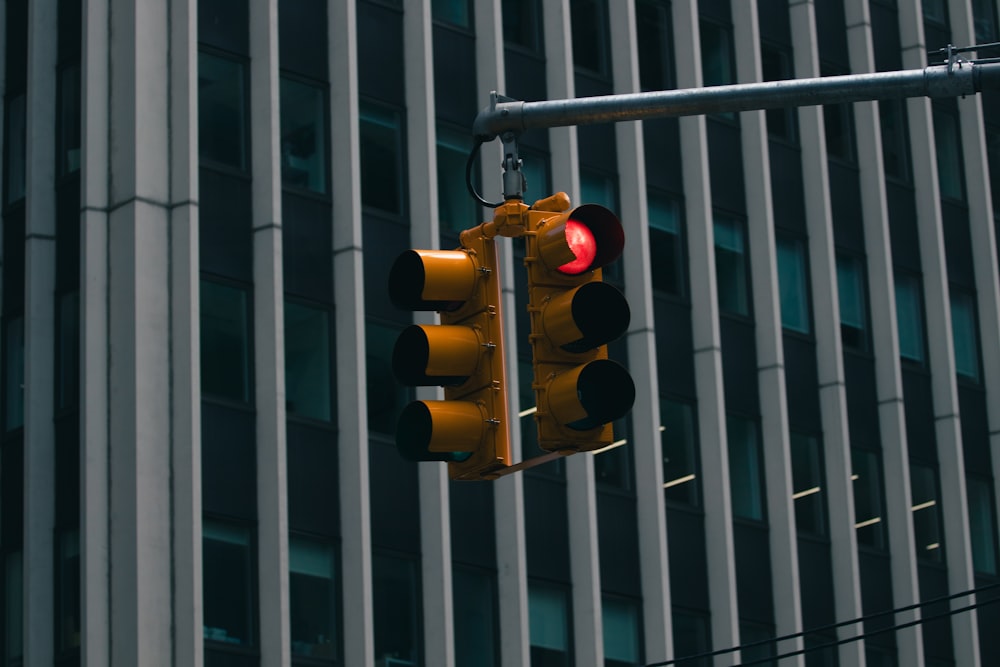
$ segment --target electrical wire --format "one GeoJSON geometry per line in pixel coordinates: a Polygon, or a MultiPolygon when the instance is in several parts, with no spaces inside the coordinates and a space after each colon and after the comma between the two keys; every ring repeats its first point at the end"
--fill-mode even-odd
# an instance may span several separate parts
{"type": "MultiPolygon", "coordinates": [[[[940,597],[901,607],[870,614],[851,620],[820,626],[803,631],[774,638],[747,643],[734,647],[680,657],[661,662],[648,664],[644,667],[663,667],[693,660],[715,657],[743,650],[772,644],[861,623],[891,615],[905,612],[971,595],[977,594],[1000,587],[999,582],[958,593],[940,597]]],[[[911,622],[874,631],[828,644],[820,645],[775,657],[765,658],[763,662],[774,660],[862,639],[870,635],[906,628],[916,624],[973,609],[1000,601],[1000,596],[993,599],[941,614],[927,617],[911,622]]],[[[745,665],[756,664],[761,661],[748,663],[740,663],[745,665]]]]}
{"type": "Polygon", "coordinates": [[[481,145],[484,143],[482,139],[477,139],[468,158],[466,166],[466,182],[468,191],[477,202],[481,205],[488,208],[496,208],[504,204],[504,202],[493,203],[485,200],[475,188],[472,177],[472,170],[476,157],[480,150],[481,145]]]}

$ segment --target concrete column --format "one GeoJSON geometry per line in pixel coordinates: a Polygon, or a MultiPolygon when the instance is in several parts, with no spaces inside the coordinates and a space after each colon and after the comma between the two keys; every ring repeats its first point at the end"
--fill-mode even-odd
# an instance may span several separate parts
{"type": "MultiPolygon", "coordinates": [[[[615,124],[618,159],[621,209],[618,213],[627,234],[624,253],[625,289],[632,313],[627,339],[630,371],[636,384],[636,403],[632,413],[632,434],[627,446],[632,447],[635,475],[639,560],[643,597],[644,656],[647,662],[664,661],[673,656],[673,640],[667,542],[666,512],[663,493],[663,455],[661,441],[654,310],[652,292],[647,193],[642,125],[637,122],[615,124]]],[[[617,46],[612,51],[612,68],[615,94],[640,92],[635,0],[609,3],[611,43],[617,46]]]]}
{"type": "Polygon", "coordinates": [[[28,46],[26,116],[26,174],[24,339],[24,509],[23,559],[27,565],[23,568],[24,664],[50,664],[54,659],[55,616],[54,604],[55,456],[54,399],[55,282],[56,254],[55,194],[56,48],[57,3],[53,0],[43,0],[28,4],[28,46]]]}
{"type": "Polygon", "coordinates": [[[368,442],[365,346],[365,318],[363,284],[357,63],[356,0],[327,0],[330,48],[329,61],[331,81],[331,149],[339,159],[332,161],[333,232],[334,297],[338,315],[335,319],[338,427],[338,486],[340,494],[341,574],[343,600],[351,600],[352,611],[344,615],[344,664],[371,667],[374,663],[374,646],[368,442]]]}
{"type": "MultiPolygon", "coordinates": [[[[798,548],[791,468],[791,455],[783,353],[782,331],[767,132],[764,111],[740,113],[741,135],[745,184],[757,358],[768,526],[776,634],[780,636],[802,632],[801,594],[798,563],[798,548]]],[[[741,82],[761,81],[760,39],[756,1],[737,1],[731,3],[734,32],[737,78],[741,82]]],[[[779,652],[802,648],[802,639],[781,644],[779,652]]],[[[804,656],[790,658],[795,664],[804,665],[804,656]]]]}
{"type": "MultiPolygon", "coordinates": [[[[733,529],[720,332],[715,263],[713,216],[709,172],[706,121],[704,116],[692,116],[679,119],[684,177],[686,229],[689,255],[695,377],[698,399],[698,427],[703,488],[717,490],[704,496],[706,546],[712,641],[715,648],[729,648],[740,644],[733,529]]],[[[693,88],[702,86],[702,75],[698,7],[695,0],[672,2],[672,17],[674,36],[674,61],[688,65],[677,69],[678,88],[693,88]]],[[[717,657],[714,663],[719,667],[739,661],[739,652],[717,657]]]]}

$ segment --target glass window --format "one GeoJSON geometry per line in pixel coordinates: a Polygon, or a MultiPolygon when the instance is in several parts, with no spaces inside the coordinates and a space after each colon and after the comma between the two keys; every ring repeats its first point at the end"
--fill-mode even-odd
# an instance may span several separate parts
{"type": "MultiPolygon", "coordinates": [[[[709,618],[707,613],[683,610],[673,608],[671,614],[675,656],[679,658],[696,655],[710,651],[710,639],[709,618]]],[[[704,658],[697,661],[684,660],[677,664],[687,667],[711,667],[711,658],[704,658]]]]}
{"type": "Polygon", "coordinates": [[[81,154],[81,80],[80,65],[75,63],[58,70],[58,91],[59,99],[57,124],[59,129],[59,162],[58,167],[60,175],[65,175],[79,170],[81,154]]]}
{"type": "Polygon", "coordinates": [[[325,542],[293,535],[289,537],[289,594],[291,650],[294,655],[329,660],[337,659],[338,634],[336,571],[333,545],[325,542]]]}
{"type": "Polygon", "coordinates": [[[637,667],[643,663],[640,638],[641,614],[638,603],[620,598],[602,596],[602,618],[605,667],[637,667]]]}
{"type": "Polygon", "coordinates": [[[694,408],[693,404],[660,398],[661,425],[661,440],[665,499],[694,506],[700,505],[698,457],[694,408]]]}
{"type": "Polygon", "coordinates": [[[411,560],[379,554],[373,557],[372,572],[374,623],[374,646],[376,663],[404,667],[414,667],[419,663],[422,652],[420,642],[419,613],[420,605],[416,563],[411,560]]]}
{"type": "Polygon", "coordinates": [[[741,657],[744,662],[765,667],[775,667],[777,663],[766,659],[775,655],[776,644],[771,641],[774,637],[773,627],[752,623],[740,622],[739,627],[741,645],[756,644],[755,646],[744,648],[741,652],[741,657]]]}
{"type": "Polygon", "coordinates": [[[903,359],[923,364],[925,357],[923,309],[921,291],[921,283],[919,277],[913,274],[905,273],[897,273],[895,277],[895,295],[900,354],[903,359]]]}
{"type": "Polygon", "coordinates": [[[749,296],[747,284],[747,264],[745,230],[741,221],[717,215],[713,219],[718,299],[720,312],[748,316],[750,312],[749,296]]]}
{"type": "Polygon", "coordinates": [[[497,603],[495,582],[493,573],[466,567],[455,566],[453,572],[455,659],[455,667],[495,667],[498,663],[499,645],[497,639],[497,624],[496,611],[497,603]]]}
{"type": "Polygon", "coordinates": [[[822,451],[819,439],[815,436],[791,432],[790,439],[793,479],[793,496],[797,529],[800,534],[826,535],[826,522],[824,502],[822,451]]]}
{"type": "Polygon", "coordinates": [[[5,563],[5,611],[4,615],[5,623],[5,640],[6,648],[4,655],[9,664],[18,664],[23,655],[23,557],[21,551],[11,551],[6,554],[5,563]]]}
{"type": "Polygon", "coordinates": [[[526,203],[552,195],[549,173],[549,165],[548,156],[522,151],[520,155],[522,161],[521,170],[525,183],[525,199],[526,203]],[[530,191],[531,197],[527,196],[530,191]]]}
{"type": "Polygon", "coordinates": [[[398,215],[403,213],[402,125],[401,113],[369,104],[362,104],[360,110],[360,148],[362,204],[398,215]]]}
{"type": "Polygon", "coordinates": [[[942,545],[943,537],[940,525],[940,496],[935,468],[930,465],[911,463],[910,468],[912,496],[912,508],[915,544],[918,559],[942,563],[942,545]]]}
{"type": "Polygon", "coordinates": [[[851,163],[855,162],[855,155],[853,139],[853,123],[852,106],[848,104],[823,106],[824,131],[828,157],[851,163]]]}
{"type": "Polygon", "coordinates": [[[570,650],[570,620],[568,594],[563,588],[529,581],[528,590],[530,637],[530,654],[532,667],[568,667],[572,664],[570,650]]]}
{"type": "Polygon", "coordinates": [[[735,82],[732,52],[732,32],[730,28],[708,21],[700,21],[700,28],[703,83],[706,86],[727,85],[735,82]]]}
{"type": "Polygon", "coordinates": [[[954,351],[957,375],[977,383],[980,379],[980,370],[975,295],[964,290],[952,289],[950,297],[954,351]]]}
{"type": "Polygon", "coordinates": [[[199,135],[199,155],[204,160],[242,170],[248,167],[246,68],[245,63],[202,52],[198,55],[199,135]]]}
{"type": "Polygon", "coordinates": [[[974,28],[976,43],[981,44],[989,43],[997,41],[996,21],[994,11],[995,4],[993,0],[972,0],[972,8],[974,19],[974,28]]]}
{"type": "Polygon", "coordinates": [[[6,202],[11,203],[25,197],[26,178],[26,97],[23,93],[10,98],[5,115],[6,123],[5,153],[6,193],[6,202]]]}
{"type": "Polygon", "coordinates": [[[3,370],[5,379],[4,388],[4,406],[5,430],[9,432],[24,425],[24,321],[21,316],[8,318],[5,330],[6,337],[5,360],[3,370]]]}
{"type": "Polygon", "coordinates": [[[626,420],[619,420],[613,423],[614,440],[611,445],[594,451],[594,468],[595,478],[598,483],[611,486],[625,490],[631,489],[632,485],[631,476],[631,456],[627,436],[623,435],[627,432],[626,420]]]}
{"type": "Polygon", "coordinates": [[[397,419],[402,409],[410,399],[411,393],[409,389],[397,382],[393,373],[391,362],[393,349],[401,328],[368,322],[366,329],[366,359],[368,424],[370,431],[390,434],[395,433],[397,419]]]}
{"type": "Polygon", "coordinates": [[[933,119],[939,184],[941,197],[956,200],[964,200],[964,172],[962,164],[961,139],[957,117],[953,114],[936,108],[933,114],[933,119]]]}
{"type": "Polygon", "coordinates": [[[539,0],[502,0],[502,18],[505,43],[519,46],[534,52],[542,51],[541,30],[541,9],[539,0]]]}
{"type": "Polygon", "coordinates": [[[910,183],[910,161],[906,109],[902,100],[898,99],[878,101],[882,140],[884,172],[887,178],[893,178],[906,183],[910,183]]]}
{"type": "Polygon", "coordinates": [[[218,521],[206,520],[203,525],[203,580],[204,636],[206,640],[228,644],[247,646],[254,644],[254,629],[253,573],[250,530],[245,527],[218,521]]]}
{"type": "Polygon", "coordinates": [[[994,576],[998,574],[997,534],[997,525],[995,517],[992,479],[971,477],[967,481],[967,491],[969,510],[969,524],[974,568],[976,572],[994,576]]]}
{"type": "Polygon", "coordinates": [[[58,355],[57,360],[56,383],[57,407],[61,409],[67,409],[76,405],[78,401],[79,377],[79,357],[80,335],[79,312],[79,294],[76,290],[57,296],[57,349],[58,355]]]}
{"type": "MultiPolygon", "coordinates": [[[[762,81],[775,81],[793,79],[794,75],[790,54],[785,50],[771,44],[761,43],[762,81]]],[[[790,142],[795,142],[797,137],[796,110],[791,107],[786,108],[772,109],[766,110],[766,121],[769,138],[790,142]]]]}
{"type": "Polygon", "coordinates": [[[761,454],[758,434],[757,423],[753,420],[732,416],[728,416],[726,421],[728,444],[731,499],[734,516],[741,518],[764,521],[764,504],[762,490],[761,454]]]}
{"type": "Polygon", "coordinates": [[[432,0],[431,4],[433,20],[439,21],[464,28],[470,28],[472,23],[471,10],[469,0],[432,0]]]}
{"type": "Polygon", "coordinates": [[[472,146],[470,138],[464,133],[442,127],[437,127],[437,175],[440,230],[458,232],[481,223],[479,210],[475,201],[470,195],[466,186],[465,169],[472,146]]]}
{"type": "Polygon", "coordinates": [[[857,350],[867,350],[867,317],[866,294],[863,264],[861,258],[837,253],[836,260],[838,293],[840,312],[840,331],[843,346],[857,350]]]}
{"type": "Polygon", "coordinates": [[[640,0],[636,5],[636,19],[639,71],[641,89],[647,91],[671,89],[675,87],[671,47],[672,41],[670,5],[650,0],[640,0]]]}
{"type": "Polygon", "coordinates": [[[650,192],[648,196],[650,259],[653,289],[675,296],[682,296],[685,291],[684,279],[685,274],[683,241],[681,235],[681,205],[675,198],[650,192]]]}
{"type": "Polygon", "coordinates": [[[201,385],[204,394],[246,403],[250,403],[251,373],[249,296],[246,290],[202,279],[200,292],[201,344],[201,385]]]}
{"type": "Polygon", "coordinates": [[[318,86],[282,77],[280,83],[281,167],[283,185],[300,188],[323,194],[327,192],[326,135],[326,121],[324,91],[318,86]]]}
{"type": "Polygon", "coordinates": [[[947,15],[946,0],[922,0],[923,15],[925,20],[941,24],[945,24],[947,20],[947,15]]]}
{"type": "Polygon", "coordinates": [[[328,311],[286,301],[284,311],[286,401],[287,413],[323,421],[330,421],[332,416],[332,373],[330,320],[328,311]]]}
{"type": "Polygon", "coordinates": [[[605,76],[609,74],[609,60],[608,27],[606,0],[570,0],[573,59],[575,67],[605,76]]]}
{"type": "Polygon", "coordinates": [[[58,535],[58,573],[56,598],[58,603],[57,630],[57,649],[64,652],[81,646],[81,584],[80,573],[81,561],[78,529],[62,530],[58,535]]]}
{"type": "Polygon", "coordinates": [[[809,317],[809,304],[804,246],[801,241],[780,237],[776,241],[777,264],[782,327],[801,333],[809,333],[811,329],[809,317]]]}
{"type": "Polygon", "coordinates": [[[883,509],[882,480],[879,454],[869,450],[851,449],[853,491],[855,508],[855,529],[858,543],[880,549],[885,549],[885,522],[883,509]]]}

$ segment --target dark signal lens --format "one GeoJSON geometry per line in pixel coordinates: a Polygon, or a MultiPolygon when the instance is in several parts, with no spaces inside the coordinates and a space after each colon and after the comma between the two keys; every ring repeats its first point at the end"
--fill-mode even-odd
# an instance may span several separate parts
{"type": "Polygon", "coordinates": [[[558,270],[564,274],[575,275],[583,273],[591,267],[597,255],[597,242],[593,232],[587,225],[570,218],[565,225],[565,236],[567,244],[576,258],[560,266],[558,270]]]}

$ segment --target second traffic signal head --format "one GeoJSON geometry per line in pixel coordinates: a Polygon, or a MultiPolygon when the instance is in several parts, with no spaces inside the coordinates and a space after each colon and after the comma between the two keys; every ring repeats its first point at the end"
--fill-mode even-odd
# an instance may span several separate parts
{"type": "Polygon", "coordinates": [[[588,451],[607,446],[613,441],[611,422],[625,415],[633,406],[635,391],[634,384],[625,367],[607,359],[607,344],[621,336],[630,324],[630,310],[624,295],[615,287],[603,281],[602,268],[619,257],[624,247],[624,234],[621,224],[613,213],[599,205],[587,204],[574,209],[560,212],[530,210],[525,263],[528,268],[529,304],[539,442],[542,449],[588,451]]]}

